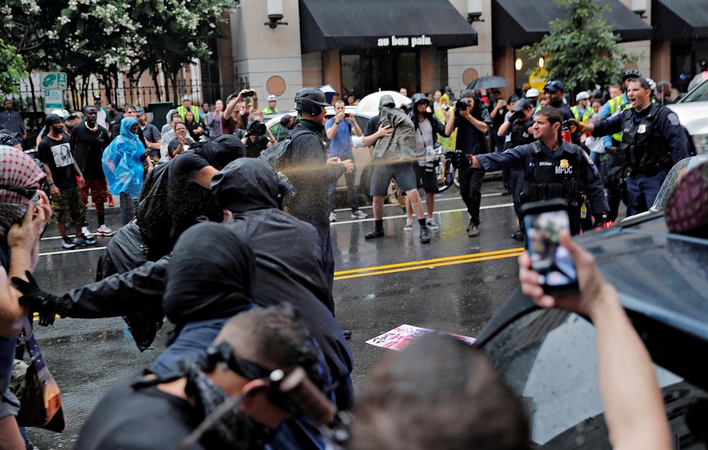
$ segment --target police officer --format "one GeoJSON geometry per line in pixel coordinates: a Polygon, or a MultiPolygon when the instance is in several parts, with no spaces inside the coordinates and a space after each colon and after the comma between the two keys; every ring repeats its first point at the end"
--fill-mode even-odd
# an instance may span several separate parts
{"type": "MultiPolygon", "coordinates": [[[[528,99],[522,98],[516,102],[508,119],[500,128],[498,132],[499,137],[509,135],[510,139],[506,144],[506,150],[526,144],[529,144],[535,141],[532,130],[534,108],[528,99]]],[[[524,171],[520,169],[515,169],[511,171],[511,178],[510,182],[514,205],[516,214],[519,219],[519,230],[511,235],[511,238],[520,241],[524,241],[524,229],[522,225],[519,200],[522,192],[524,171]]]]}
{"type": "Polygon", "coordinates": [[[534,115],[533,136],[538,141],[510,149],[502,153],[493,153],[466,157],[459,154],[457,164],[467,164],[474,168],[490,171],[518,168],[524,170],[524,185],[520,203],[546,200],[560,198],[567,200],[572,234],[579,234],[583,213],[590,215],[584,199],[589,203],[590,211],[594,212],[596,224],[603,223],[608,208],[600,178],[587,155],[579,146],[560,140],[560,128],[564,118],[561,112],[552,107],[543,107],[534,115]]]}
{"type": "Polygon", "coordinates": [[[587,131],[596,136],[602,136],[623,131],[622,141],[618,150],[618,155],[627,176],[626,181],[630,201],[638,213],[646,211],[653,203],[668,172],[675,163],[689,156],[687,136],[675,113],[661,105],[651,102],[652,89],[645,78],[636,78],[628,82],[627,97],[633,107],[603,122],[591,122],[584,124],[573,120],[580,132],[587,131]]]}
{"type": "MultiPolygon", "coordinates": [[[[552,80],[545,85],[544,90],[545,98],[548,106],[558,109],[561,113],[564,121],[573,118],[573,114],[571,110],[564,100],[565,92],[565,84],[558,80],[552,80]]],[[[572,142],[577,145],[580,145],[580,134],[576,132],[571,134],[572,142]]],[[[536,113],[540,109],[537,105],[536,113]]]]}

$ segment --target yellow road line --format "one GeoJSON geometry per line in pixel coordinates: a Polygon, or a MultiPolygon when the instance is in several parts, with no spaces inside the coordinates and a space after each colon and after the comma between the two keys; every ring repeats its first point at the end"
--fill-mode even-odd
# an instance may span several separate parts
{"type": "Polygon", "coordinates": [[[334,272],[335,276],[365,272],[378,271],[386,269],[432,264],[449,261],[464,260],[471,258],[477,258],[496,255],[507,255],[512,253],[518,255],[523,251],[523,248],[514,248],[510,249],[500,250],[485,252],[436,258],[427,260],[415,261],[362,268],[334,272]]]}
{"type": "Polygon", "coordinates": [[[522,253],[521,249],[515,249],[515,252],[509,252],[501,254],[491,255],[479,257],[469,257],[464,259],[450,260],[441,262],[420,264],[417,265],[392,269],[379,270],[371,272],[359,273],[341,276],[335,276],[334,281],[349,279],[388,274],[405,272],[409,271],[429,269],[437,267],[441,267],[478,262],[488,261],[500,259],[516,257],[522,253]]]}

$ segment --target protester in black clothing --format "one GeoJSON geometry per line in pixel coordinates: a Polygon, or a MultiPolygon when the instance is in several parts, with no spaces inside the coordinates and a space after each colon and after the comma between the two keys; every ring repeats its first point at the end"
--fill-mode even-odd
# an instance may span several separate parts
{"type": "MultiPolygon", "coordinates": [[[[466,89],[461,92],[459,100],[453,103],[455,110],[455,120],[448,121],[446,125],[446,134],[451,135],[457,128],[456,149],[461,150],[464,155],[474,155],[484,152],[483,143],[485,136],[491,125],[491,120],[487,111],[473,90],[466,89]],[[465,106],[463,100],[469,105],[465,106]]],[[[481,186],[484,176],[484,171],[475,169],[468,166],[461,166],[458,173],[461,196],[467,207],[470,219],[467,229],[468,237],[475,237],[480,235],[479,227],[481,222],[479,213],[481,202],[481,186]]]]}
{"type": "MultiPolygon", "coordinates": [[[[97,231],[99,235],[108,236],[112,235],[113,231],[105,225],[105,209],[104,204],[107,199],[107,185],[102,165],[102,153],[109,143],[108,131],[96,123],[97,109],[93,106],[88,106],[84,109],[85,121],[74,127],[71,136],[71,145],[73,154],[80,169],[84,176],[85,182],[80,188],[81,197],[84,208],[87,207],[89,191],[91,195],[92,201],[95,205],[98,222],[98,227],[97,231]]],[[[86,221],[82,230],[83,234],[89,234],[86,221]]]]}
{"type": "Polygon", "coordinates": [[[107,108],[108,123],[108,127],[107,127],[111,140],[115,138],[120,135],[120,123],[123,117],[123,115],[118,109],[117,105],[114,103],[110,103],[107,108]]]}
{"type": "MultiPolygon", "coordinates": [[[[84,424],[75,445],[76,450],[101,449],[174,449],[206,418],[233,395],[248,394],[245,399],[204,432],[192,449],[261,449],[271,440],[281,422],[293,416],[291,412],[292,404],[286,397],[270,395],[278,388],[267,382],[267,378],[274,370],[282,370],[286,375],[301,367],[311,379],[317,376],[318,352],[311,342],[309,333],[298,321],[291,309],[273,307],[242,312],[229,320],[218,335],[208,353],[198,364],[186,360],[181,371],[169,377],[156,376],[148,371],[141,371],[122,379],[102,399],[84,424]]],[[[227,261],[219,261],[231,270],[241,270],[227,261]]],[[[168,277],[168,291],[173,278],[168,277]]]]}
{"type": "Polygon", "coordinates": [[[199,141],[200,137],[202,136],[203,132],[202,124],[200,122],[196,121],[194,115],[191,111],[187,111],[185,115],[185,119],[184,124],[185,124],[190,135],[195,141],[199,141]]]}

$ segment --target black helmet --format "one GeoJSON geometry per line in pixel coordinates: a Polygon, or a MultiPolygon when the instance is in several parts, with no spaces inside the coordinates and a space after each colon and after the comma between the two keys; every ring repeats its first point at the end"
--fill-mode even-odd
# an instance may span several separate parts
{"type": "Polygon", "coordinates": [[[629,69],[624,72],[624,73],[622,77],[622,82],[623,82],[630,78],[643,78],[642,74],[639,70],[635,69],[629,69]]]}
{"type": "Polygon", "coordinates": [[[427,102],[425,103],[429,104],[429,101],[424,94],[420,93],[416,93],[412,96],[411,101],[411,105],[416,107],[419,103],[423,102],[427,102]]]}
{"type": "Polygon", "coordinates": [[[322,108],[330,106],[326,101],[326,97],[322,91],[316,88],[310,87],[305,87],[298,91],[294,100],[295,104],[295,108],[298,112],[316,115],[320,114],[322,108]]]}

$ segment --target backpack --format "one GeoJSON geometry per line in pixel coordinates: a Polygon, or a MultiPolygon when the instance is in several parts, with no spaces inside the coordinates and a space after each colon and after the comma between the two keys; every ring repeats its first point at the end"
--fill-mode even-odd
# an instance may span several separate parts
{"type": "Polygon", "coordinates": [[[141,192],[136,211],[137,223],[144,241],[149,249],[157,251],[162,241],[169,242],[171,237],[174,233],[174,226],[171,213],[167,212],[169,191],[169,170],[171,163],[157,165],[146,177],[145,183],[141,192]]]}
{"type": "Polygon", "coordinates": [[[302,134],[309,133],[316,134],[308,129],[304,129],[288,135],[286,139],[269,148],[267,148],[261,152],[259,158],[269,163],[273,167],[276,172],[281,172],[287,164],[290,154],[290,150],[293,140],[302,134]]]}

